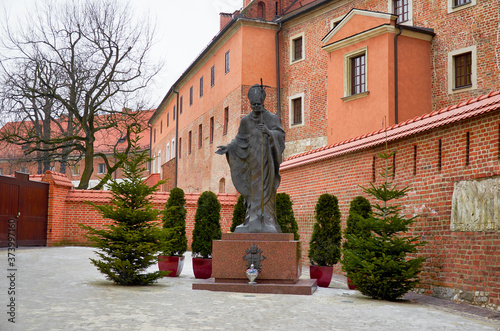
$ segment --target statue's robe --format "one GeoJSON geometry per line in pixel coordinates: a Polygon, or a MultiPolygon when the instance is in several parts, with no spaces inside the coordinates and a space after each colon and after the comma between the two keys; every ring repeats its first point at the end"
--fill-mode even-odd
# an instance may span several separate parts
{"type": "Polygon", "coordinates": [[[282,161],[282,156],[285,146],[285,134],[277,116],[264,109],[260,117],[254,111],[242,118],[237,136],[227,146],[228,150],[226,155],[231,171],[232,181],[237,190],[245,199],[246,214],[244,223],[236,228],[235,232],[246,233],[254,233],[258,232],[269,233],[278,233],[282,231],[276,221],[276,192],[280,182],[279,166],[282,161]],[[271,132],[271,137],[263,133],[257,126],[262,120],[271,132]]]}

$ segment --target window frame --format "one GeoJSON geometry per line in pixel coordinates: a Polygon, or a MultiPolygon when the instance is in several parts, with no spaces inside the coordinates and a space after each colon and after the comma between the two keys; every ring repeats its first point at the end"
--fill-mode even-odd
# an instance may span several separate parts
{"type": "Polygon", "coordinates": [[[98,174],[105,174],[106,172],[106,167],[105,163],[98,163],[97,175],[98,174]],[[101,166],[103,167],[103,171],[101,173],[101,166]]]}
{"type": "Polygon", "coordinates": [[[193,105],[193,101],[194,91],[193,86],[191,86],[189,92],[189,105],[191,106],[193,105]]]}
{"type": "Polygon", "coordinates": [[[188,154],[191,154],[192,150],[192,133],[191,129],[188,133],[188,154]]]}
{"type": "Polygon", "coordinates": [[[304,112],[305,104],[305,93],[302,92],[291,96],[288,98],[289,102],[289,127],[291,128],[295,128],[300,127],[305,125],[305,117],[304,119],[305,111],[304,112]],[[294,106],[295,104],[295,100],[299,100],[297,99],[301,99],[301,107],[300,112],[301,110],[300,118],[301,116],[301,122],[299,123],[294,123],[295,114],[295,110],[294,106]]]}
{"type": "Polygon", "coordinates": [[[345,54],[344,55],[344,97],[341,99],[344,101],[348,101],[360,98],[365,96],[369,94],[369,87],[368,83],[369,75],[369,66],[368,47],[364,47],[345,54]],[[366,56],[365,57],[365,73],[364,71],[365,79],[365,91],[355,94],[352,93],[352,78],[351,59],[357,58],[362,55],[366,56]]]}
{"type": "Polygon", "coordinates": [[[200,98],[203,97],[203,92],[204,94],[203,88],[204,82],[204,78],[205,77],[201,76],[199,82],[200,83],[199,90],[199,96],[200,98]]]}
{"type": "Polygon", "coordinates": [[[74,164],[72,168],[72,175],[75,176],[80,175],[80,164],[74,164]]]}
{"type": "Polygon", "coordinates": [[[477,0],[472,0],[468,3],[467,3],[460,5],[455,5],[455,0],[448,0],[448,14],[465,9],[469,8],[476,5],[477,4],[477,0]]]}
{"type": "Polygon", "coordinates": [[[301,32],[290,37],[289,40],[290,64],[294,64],[305,60],[306,55],[305,52],[305,33],[301,32]],[[299,39],[301,39],[301,57],[299,58],[295,58],[295,41],[299,39]]]}
{"type": "Polygon", "coordinates": [[[182,114],[183,108],[183,96],[180,96],[179,107],[179,113],[182,114]]]}
{"type": "Polygon", "coordinates": [[[225,65],[225,74],[228,74],[230,71],[230,50],[228,50],[225,54],[225,59],[224,57],[225,65]]]}
{"type": "Polygon", "coordinates": [[[202,148],[203,146],[203,124],[200,123],[198,127],[199,132],[198,135],[198,149],[202,148]]]}
{"type": "MultiPolygon", "coordinates": [[[[413,0],[408,0],[408,20],[400,23],[399,22],[396,24],[409,25],[413,25],[413,0]]],[[[388,12],[393,14],[396,15],[395,0],[388,0],[388,12]]]]}
{"type": "Polygon", "coordinates": [[[176,155],[175,138],[172,138],[171,142],[171,146],[170,159],[176,158],[175,157],[176,155]]]}
{"type": "Polygon", "coordinates": [[[477,81],[477,49],[476,44],[472,46],[463,48],[452,51],[448,53],[448,93],[451,94],[474,90],[478,88],[477,81]],[[456,87],[455,82],[456,75],[455,68],[455,60],[457,56],[462,55],[467,53],[471,53],[471,85],[462,87],[456,87]]]}
{"type": "Polygon", "coordinates": [[[214,117],[212,117],[214,116],[210,117],[210,124],[209,139],[209,143],[213,143],[214,137],[214,117]]]}
{"type": "Polygon", "coordinates": [[[215,83],[215,66],[214,64],[211,68],[211,87],[214,87],[215,83]]]}
{"type": "Polygon", "coordinates": [[[226,135],[228,133],[229,119],[229,106],[228,106],[224,108],[224,114],[223,135],[226,135]]]}

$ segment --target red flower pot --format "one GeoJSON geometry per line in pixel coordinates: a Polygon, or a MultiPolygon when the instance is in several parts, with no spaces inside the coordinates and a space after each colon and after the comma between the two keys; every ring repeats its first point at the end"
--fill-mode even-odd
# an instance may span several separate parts
{"type": "Polygon", "coordinates": [[[317,285],[321,287],[328,287],[331,281],[333,272],[333,267],[329,266],[318,266],[310,265],[310,278],[312,279],[316,279],[317,281],[317,285]]]}
{"type": "Polygon", "coordinates": [[[182,271],[185,257],[183,256],[159,256],[158,266],[160,271],[166,271],[170,273],[166,276],[169,277],[178,277],[182,271]]]}
{"type": "Polygon", "coordinates": [[[207,279],[211,277],[212,271],[212,259],[208,258],[192,258],[193,270],[196,279],[207,279]]]}

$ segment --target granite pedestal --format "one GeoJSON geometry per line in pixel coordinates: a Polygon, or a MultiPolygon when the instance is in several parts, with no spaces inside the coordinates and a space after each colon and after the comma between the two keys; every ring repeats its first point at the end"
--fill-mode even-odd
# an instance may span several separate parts
{"type": "Polygon", "coordinates": [[[192,289],[218,291],[253,293],[300,294],[311,295],[316,289],[316,280],[309,280],[299,279],[301,274],[300,255],[300,242],[293,240],[293,234],[259,233],[224,233],[221,240],[213,241],[212,279],[193,284],[192,289]],[[256,284],[250,284],[246,276],[247,262],[243,257],[254,243],[262,252],[262,256],[266,256],[261,262],[261,270],[256,280],[256,284]]]}

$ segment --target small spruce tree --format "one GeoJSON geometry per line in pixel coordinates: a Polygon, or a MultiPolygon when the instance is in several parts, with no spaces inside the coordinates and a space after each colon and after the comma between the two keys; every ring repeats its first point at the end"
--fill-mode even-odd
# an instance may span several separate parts
{"type": "MultiPolygon", "coordinates": [[[[117,159],[123,162],[122,170],[125,178],[121,181],[111,179],[109,185],[111,190],[112,198],[109,204],[99,205],[91,204],[101,213],[103,218],[111,219],[113,223],[102,229],[95,229],[89,226],[79,225],[87,231],[86,237],[100,250],[97,254],[101,259],[90,259],[93,264],[110,280],[120,285],[149,285],[163,276],[164,272],[158,271],[145,274],[146,269],[157,262],[158,253],[169,249],[170,244],[165,237],[166,233],[159,228],[155,222],[159,213],[151,204],[149,198],[163,182],[158,183],[151,187],[144,183],[142,176],[146,162],[150,160],[147,150],[139,151],[139,136],[132,140],[129,133],[126,139],[131,139],[132,147],[129,154],[125,153],[115,153],[117,159]]],[[[140,127],[134,132],[139,133],[140,127]]]]}
{"type": "Polygon", "coordinates": [[[162,252],[162,255],[169,256],[183,256],[183,255],[187,249],[186,224],[186,216],[187,212],[185,208],[186,201],[184,191],[180,188],[172,188],[163,212],[163,229],[170,229],[167,234],[167,240],[172,241],[168,251],[162,252]]]}
{"type": "Polygon", "coordinates": [[[193,257],[206,258],[212,258],[212,241],[221,239],[220,211],[221,207],[216,195],[210,191],[205,191],[200,196],[197,202],[197,207],[195,215],[195,221],[193,233],[192,248],[192,253],[193,257]]]}
{"type": "Polygon", "coordinates": [[[231,232],[234,232],[237,226],[243,224],[243,223],[245,219],[246,211],[244,197],[240,195],[237,200],[236,204],[235,204],[232,216],[232,223],[230,229],[231,232]]]}
{"type": "Polygon", "coordinates": [[[312,234],[309,245],[309,252],[308,256],[312,265],[325,266],[332,266],[338,262],[340,258],[341,233],[340,218],[341,216],[337,198],[333,195],[326,193],[320,196],[315,207],[315,216],[316,222],[314,225],[312,234]]]}
{"type": "Polygon", "coordinates": [[[293,203],[291,200],[290,195],[286,193],[277,193],[276,198],[276,210],[277,222],[281,229],[282,233],[294,233],[294,240],[299,240],[300,236],[298,233],[298,225],[296,221],[294,216],[294,212],[292,207],[293,203]]]}
{"type": "Polygon", "coordinates": [[[405,235],[416,217],[406,218],[400,215],[401,209],[399,205],[393,201],[405,196],[409,188],[398,189],[390,180],[392,176],[392,166],[388,166],[388,159],[392,158],[393,153],[382,153],[378,156],[387,162],[381,174],[385,181],[377,187],[371,182],[369,188],[363,188],[364,192],[382,202],[372,205],[373,213],[366,219],[360,221],[361,227],[370,231],[359,234],[351,234],[347,235],[350,244],[344,249],[343,269],[360,292],[373,298],[377,299],[394,301],[401,297],[416,286],[419,281],[418,276],[425,258],[421,257],[410,258],[408,254],[417,254],[417,248],[426,244],[418,237],[405,235]]]}

